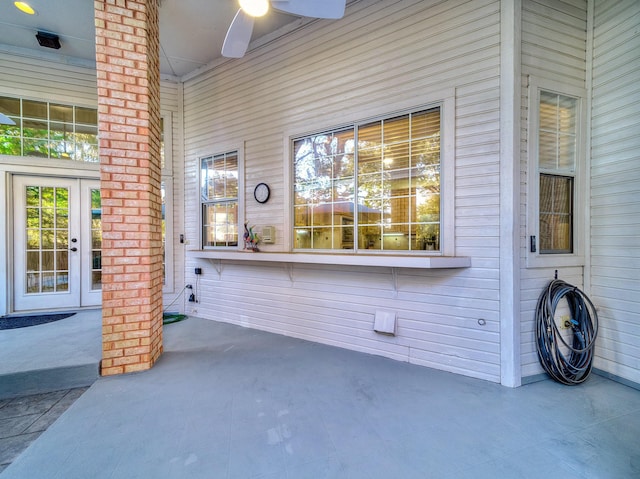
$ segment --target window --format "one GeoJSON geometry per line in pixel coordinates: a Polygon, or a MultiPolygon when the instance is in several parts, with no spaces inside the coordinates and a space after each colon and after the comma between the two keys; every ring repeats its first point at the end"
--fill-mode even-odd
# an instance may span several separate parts
{"type": "Polygon", "coordinates": [[[201,199],[202,221],[202,247],[225,247],[238,246],[238,155],[235,151],[201,159],[201,199]]]}
{"type": "Polygon", "coordinates": [[[440,251],[441,231],[441,109],[440,106],[293,139],[294,189],[294,249],[305,250],[393,251],[440,251]]]}
{"type": "Polygon", "coordinates": [[[534,263],[536,258],[544,262],[544,258],[556,265],[561,256],[576,257],[581,253],[580,231],[581,227],[576,207],[583,204],[582,197],[582,156],[581,139],[582,129],[580,92],[560,93],[561,88],[548,88],[553,86],[532,81],[532,98],[530,122],[530,170],[531,178],[530,187],[531,203],[529,219],[530,242],[529,247],[534,263]]]}
{"type": "Polygon", "coordinates": [[[97,109],[62,104],[8,97],[0,97],[0,110],[14,121],[16,125],[0,125],[0,154],[18,156],[32,156],[90,162],[99,162],[98,145],[97,109]]]}
{"type": "Polygon", "coordinates": [[[101,197],[100,189],[90,189],[91,205],[91,224],[90,228],[91,242],[91,257],[92,261],[91,270],[91,289],[99,291],[102,287],[102,254],[101,250],[102,246],[102,220],[101,197]]]}
{"type": "Polygon", "coordinates": [[[574,178],[576,166],[577,98],[540,90],[539,111],[538,158],[539,178],[539,216],[540,254],[573,253],[573,220],[574,178]]]}
{"type": "Polygon", "coordinates": [[[172,155],[173,151],[172,130],[173,124],[171,112],[161,112],[161,143],[160,147],[161,161],[161,172],[162,230],[163,262],[163,292],[170,293],[174,291],[174,263],[173,236],[174,232],[173,223],[174,216],[173,207],[173,198],[174,186],[172,166],[172,155]]]}

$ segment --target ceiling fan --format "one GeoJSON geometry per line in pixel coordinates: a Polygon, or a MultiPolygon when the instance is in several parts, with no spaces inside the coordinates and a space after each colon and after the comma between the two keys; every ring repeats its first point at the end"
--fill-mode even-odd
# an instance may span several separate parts
{"type": "Polygon", "coordinates": [[[270,4],[273,9],[289,14],[314,18],[337,19],[344,17],[346,0],[240,0],[240,8],[236,14],[227,32],[222,49],[222,56],[232,58],[239,58],[243,57],[248,47],[251,38],[255,17],[261,16],[267,13],[270,4]]]}

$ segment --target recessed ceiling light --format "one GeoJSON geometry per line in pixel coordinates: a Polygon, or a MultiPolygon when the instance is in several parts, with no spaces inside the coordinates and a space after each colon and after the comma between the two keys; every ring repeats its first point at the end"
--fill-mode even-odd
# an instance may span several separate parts
{"type": "Polygon", "coordinates": [[[28,3],[20,1],[15,1],[14,3],[15,7],[19,9],[21,11],[27,14],[32,15],[36,14],[36,12],[28,3]]]}

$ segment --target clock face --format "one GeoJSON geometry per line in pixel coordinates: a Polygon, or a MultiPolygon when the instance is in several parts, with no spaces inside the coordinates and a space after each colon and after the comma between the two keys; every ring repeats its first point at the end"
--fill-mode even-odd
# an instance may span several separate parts
{"type": "Polygon", "coordinates": [[[255,187],[254,192],[254,197],[258,203],[265,203],[268,201],[270,194],[270,190],[267,184],[261,183],[255,187]]]}

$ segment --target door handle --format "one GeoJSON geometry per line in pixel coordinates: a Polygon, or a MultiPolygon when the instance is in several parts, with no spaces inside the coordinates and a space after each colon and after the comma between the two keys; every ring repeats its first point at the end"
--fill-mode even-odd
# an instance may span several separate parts
{"type": "Polygon", "coordinates": [[[74,246],[75,247],[71,247],[70,250],[70,251],[75,252],[76,252],[78,248],[74,246]]]}

